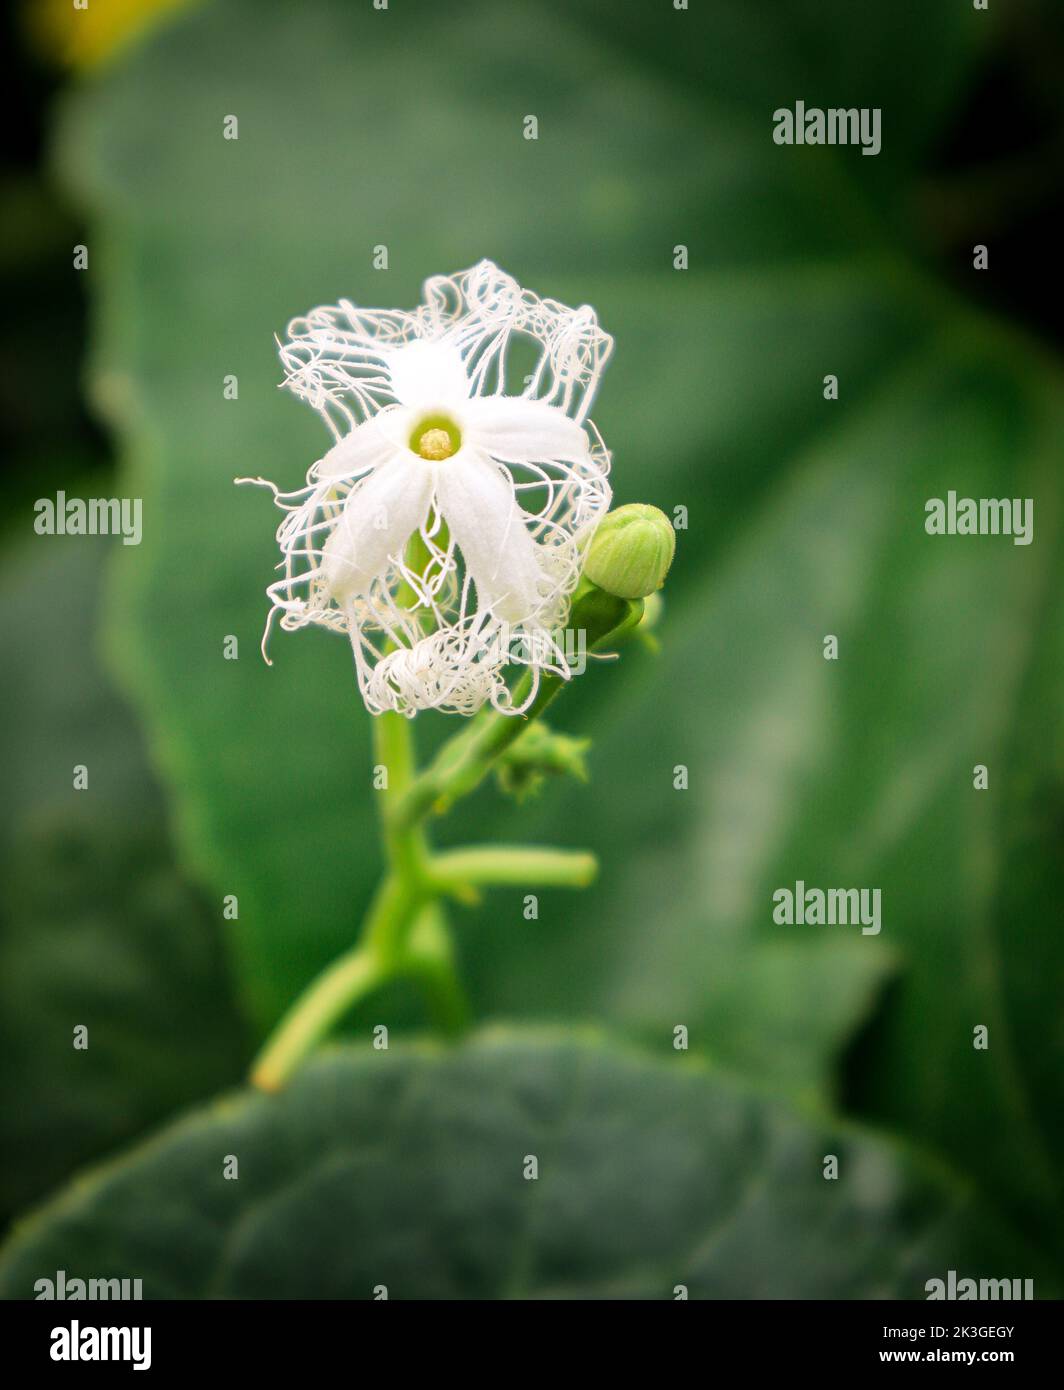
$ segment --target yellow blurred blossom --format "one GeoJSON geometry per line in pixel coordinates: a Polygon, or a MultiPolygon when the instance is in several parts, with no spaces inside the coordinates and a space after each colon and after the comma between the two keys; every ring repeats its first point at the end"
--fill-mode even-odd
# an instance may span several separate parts
{"type": "Polygon", "coordinates": [[[180,8],[188,8],[196,0],[30,0],[26,7],[26,20],[31,39],[37,50],[55,64],[74,69],[90,69],[104,62],[149,31],[164,17],[180,8]]]}

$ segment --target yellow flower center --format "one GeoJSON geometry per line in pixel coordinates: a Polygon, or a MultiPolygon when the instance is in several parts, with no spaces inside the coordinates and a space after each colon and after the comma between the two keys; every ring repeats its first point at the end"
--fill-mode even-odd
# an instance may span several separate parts
{"type": "Polygon", "coordinates": [[[445,416],[430,416],[419,423],[410,436],[410,449],[422,458],[429,461],[439,461],[452,457],[461,447],[461,434],[454,422],[445,416]]]}

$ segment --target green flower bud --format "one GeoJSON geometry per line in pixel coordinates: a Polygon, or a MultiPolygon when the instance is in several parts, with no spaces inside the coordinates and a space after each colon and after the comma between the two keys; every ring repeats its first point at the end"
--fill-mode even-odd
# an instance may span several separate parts
{"type": "Polygon", "coordinates": [[[672,562],[675,548],[675,532],[668,518],[658,508],[644,504],[628,504],[608,513],[594,534],[584,569],[585,576],[601,589],[618,597],[632,599],[646,597],[661,588],[672,562]]]}

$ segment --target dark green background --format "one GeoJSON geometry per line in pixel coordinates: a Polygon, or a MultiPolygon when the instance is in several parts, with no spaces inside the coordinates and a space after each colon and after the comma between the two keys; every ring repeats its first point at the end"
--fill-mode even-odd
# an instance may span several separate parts
{"type": "MultiPolygon", "coordinates": [[[[1061,103],[1041,64],[1061,38],[1046,6],[987,16],[962,3],[629,3],[267,6],[233,0],[184,15],[118,61],[59,94],[49,175],[8,177],[11,328],[2,347],[14,378],[3,635],[10,673],[1,728],[10,789],[3,820],[3,1206],[17,1217],[94,1157],[110,1165],[17,1229],[0,1268],[0,1290],[20,1298],[53,1269],[147,1276],[147,1293],[372,1296],[544,1294],[669,1297],[679,1281],[696,1296],[910,1296],[948,1268],[1058,1288],[1062,1208],[1062,798],[1061,375],[1043,292],[1055,271],[1040,233],[1059,170],[1061,103]],[[348,1048],[319,1063],[282,1103],[237,1099],[116,1160],[113,1152],[197,1100],[238,1085],[253,1044],[307,980],[349,942],[378,872],[368,735],[346,644],[320,632],[275,637],[271,669],[257,655],[275,549],[270,497],[231,486],[249,472],[295,487],[324,442],[316,416],[278,389],[273,333],[322,301],[413,305],[422,280],[485,256],[543,295],[593,304],[617,343],[594,414],[614,454],[615,499],[687,508],[655,657],[638,649],[591,671],[559,706],[558,723],[594,738],[590,785],[554,785],[520,808],[486,788],[440,831],[444,840],[527,838],[591,847],[604,865],[592,891],[542,896],[538,922],[524,921],[521,889],[502,890],[456,920],[461,963],[487,1036],[435,1061],[411,1041],[426,1025],[418,999],[398,988],[355,1011],[348,1048]],[[144,498],[143,545],[35,538],[31,500],[59,489],[144,498]],[[1035,498],[1035,544],[925,535],[924,501],[947,493],[1035,498]],[[775,146],[771,112],[796,102],[882,107],[883,152],[775,146]],[[773,925],[771,892],[796,881],[881,888],[884,931],[773,925]],[[91,316],[85,391],[110,445],[78,417],[79,295],[91,316]],[[539,1153],[543,1194],[529,1212],[521,1162],[539,1153]],[[57,271],[78,239],[90,246],[89,272],[57,271]],[[368,1047],[377,1022],[394,1027],[390,1054],[368,1047]],[[991,272],[970,269],[973,243],[990,244],[991,272]],[[820,1176],[824,1153],[844,1156],[837,1185],[820,1176]],[[70,790],[73,763],[90,765],[90,791],[70,790]],[[687,1026],[694,1058],[671,1049],[675,1025],[687,1026]],[[69,1047],[74,1023],[90,1024],[88,1053],[69,1047]],[[240,1154],[241,1182],[220,1180],[228,1152],[240,1154]],[[222,921],[222,895],[239,896],[239,922],[222,921]],[[989,766],[990,790],[972,790],[974,764],[989,766]],[[840,660],[823,661],[824,634],[839,636],[840,660]],[[689,246],[690,270],[671,268],[676,243],[689,246]]],[[[426,749],[450,726],[423,716],[416,730],[426,749]]]]}

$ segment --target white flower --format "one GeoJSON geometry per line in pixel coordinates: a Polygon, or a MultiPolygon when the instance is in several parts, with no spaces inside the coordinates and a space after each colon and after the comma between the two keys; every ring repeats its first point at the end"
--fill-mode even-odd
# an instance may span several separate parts
{"type": "Polygon", "coordinates": [[[314,623],[349,632],[362,696],[371,711],[437,708],[471,715],[488,699],[502,711],[515,712],[503,672],[508,662],[530,665],[535,681],[542,669],[567,677],[570,671],[554,634],[563,622],[589,537],[609,505],[608,454],[586,413],[612,344],[588,305],[574,310],[526,291],[488,260],[467,271],[427,281],[423,305],[413,311],[359,309],[345,301],[292,321],[280,350],[287,386],[321,412],[336,442],[308,471],[305,487],[287,495],[268,483],[286,516],[278,531],[283,577],[267,590],[286,630],[314,623]],[[507,374],[520,374],[521,395],[506,394],[507,374]]]}

